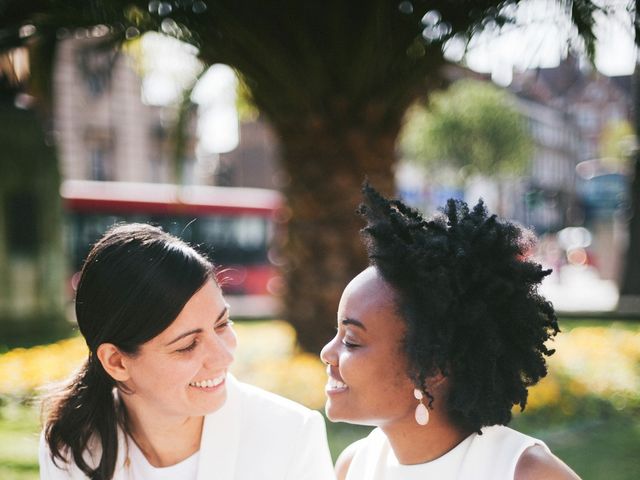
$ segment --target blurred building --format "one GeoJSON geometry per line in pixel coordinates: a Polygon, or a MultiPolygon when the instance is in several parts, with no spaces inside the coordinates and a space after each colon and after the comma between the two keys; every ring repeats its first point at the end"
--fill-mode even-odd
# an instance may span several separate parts
{"type": "Polygon", "coordinates": [[[266,122],[260,118],[240,122],[240,141],[237,148],[230,152],[220,154],[215,176],[216,185],[251,187],[277,189],[281,188],[287,181],[278,165],[278,159],[279,153],[277,140],[274,133],[266,122]]]}
{"type": "Polygon", "coordinates": [[[533,82],[520,85],[514,82],[511,88],[518,98],[518,106],[527,123],[534,146],[529,176],[522,187],[520,206],[514,216],[528,225],[534,226],[538,233],[559,230],[564,225],[575,223],[579,214],[579,203],[576,193],[576,176],[575,167],[580,162],[581,133],[572,115],[554,101],[543,81],[535,77],[533,82]]]}
{"type": "Polygon", "coordinates": [[[594,262],[603,278],[618,280],[620,273],[620,261],[626,242],[621,218],[625,208],[624,194],[626,177],[622,174],[602,171],[585,177],[577,174],[576,167],[586,161],[599,163],[603,147],[603,133],[611,125],[632,119],[632,99],[631,76],[608,77],[587,66],[581,67],[575,57],[570,56],[557,67],[532,69],[515,75],[510,90],[517,95],[521,111],[527,120],[535,146],[530,178],[524,197],[525,210],[521,220],[534,226],[539,233],[554,232],[569,225],[586,225],[593,233],[594,262]]]}
{"type": "MultiPolygon", "coordinates": [[[[173,135],[177,112],[175,107],[147,105],[141,100],[142,81],[131,58],[114,50],[98,48],[100,39],[86,38],[70,38],[60,43],[54,76],[55,104],[54,121],[63,179],[75,179],[171,183],[176,181],[174,164],[173,135]]],[[[229,153],[196,155],[197,106],[194,105],[187,124],[187,143],[184,152],[182,181],[191,184],[201,184],[274,188],[280,179],[275,173],[276,143],[273,135],[263,121],[255,120],[240,124],[240,145],[229,153]]]]}
{"type": "MultiPolygon", "coordinates": [[[[175,111],[143,104],[141,97],[141,80],[127,56],[112,49],[99,48],[99,39],[82,39],[70,38],[60,43],[54,76],[55,107],[54,116],[54,126],[59,153],[62,179],[167,182],[172,178],[171,156],[172,152],[169,132],[175,117],[175,111]]],[[[187,158],[186,163],[192,162],[193,158],[187,158]]]]}
{"type": "MultiPolygon", "coordinates": [[[[518,109],[526,121],[534,147],[528,172],[518,179],[477,178],[467,184],[465,192],[431,184],[424,174],[410,165],[401,165],[396,174],[400,194],[414,206],[431,211],[449,197],[464,197],[471,201],[481,197],[495,210],[526,225],[534,227],[538,235],[554,235],[566,226],[585,226],[593,233],[589,259],[597,268],[604,279],[619,280],[622,253],[626,247],[626,230],[624,222],[627,205],[628,178],[622,168],[610,170],[602,158],[606,132],[608,128],[621,122],[632,124],[632,76],[607,77],[587,65],[583,65],[571,55],[556,67],[533,69],[516,73],[508,89],[515,95],[518,109]],[[501,199],[496,195],[500,181],[501,199]]],[[[489,82],[491,78],[457,65],[448,65],[444,72],[448,83],[467,78],[489,82]]]]}
{"type": "MultiPolygon", "coordinates": [[[[569,122],[578,142],[578,149],[576,153],[579,161],[600,157],[602,136],[606,127],[616,122],[631,120],[632,93],[631,88],[631,76],[608,77],[589,67],[580,67],[578,60],[574,56],[570,56],[557,67],[532,69],[515,75],[510,89],[521,99],[558,112],[563,118],[563,122],[569,122]]],[[[536,142],[546,143],[545,137],[536,134],[537,125],[534,121],[532,128],[536,142]]],[[[522,112],[528,117],[529,109],[525,105],[522,112]]],[[[546,137],[552,138],[554,134],[548,133],[546,137]]]]}

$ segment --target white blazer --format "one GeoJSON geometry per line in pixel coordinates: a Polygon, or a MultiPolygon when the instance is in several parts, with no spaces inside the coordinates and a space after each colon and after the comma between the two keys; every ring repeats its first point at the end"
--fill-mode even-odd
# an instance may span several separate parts
{"type": "MultiPolygon", "coordinates": [[[[335,476],[327,443],[324,421],[320,414],[284,398],[238,381],[229,374],[227,378],[227,400],[221,408],[205,417],[201,440],[197,480],[333,480],[335,476]]],[[[41,480],[78,480],[86,478],[74,464],[57,466],[53,463],[48,446],[41,435],[39,458],[41,480]]],[[[125,435],[119,430],[119,445],[114,480],[140,480],[131,477],[125,435]]],[[[84,454],[94,466],[98,459],[95,451],[84,454]]]]}

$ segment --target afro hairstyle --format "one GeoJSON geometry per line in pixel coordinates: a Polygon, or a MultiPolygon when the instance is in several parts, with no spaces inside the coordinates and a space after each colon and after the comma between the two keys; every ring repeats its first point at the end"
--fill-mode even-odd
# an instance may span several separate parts
{"type": "Polygon", "coordinates": [[[363,187],[364,202],[358,210],[368,223],[362,231],[370,262],[397,294],[398,310],[407,327],[403,345],[410,369],[408,373],[417,387],[424,390],[433,403],[427,379],[438,372],[450,379],[450,388],[446,403],[452,421],[465,430],[479,432],[482,427],[510,423],[514,404],[525,410],[529,388],[547,374],[546,358],[555,352],[544,344],[560,331],[552,305],[537,293],[537,286],[550,271],[525,257],[536,237],[522,227],[489,214],[481,199],[471,211],[465,202],[450,199],[440,213],[431,219],[424,219],[419,212],[396,200],[386,199],[366,182],[363,187]]]}

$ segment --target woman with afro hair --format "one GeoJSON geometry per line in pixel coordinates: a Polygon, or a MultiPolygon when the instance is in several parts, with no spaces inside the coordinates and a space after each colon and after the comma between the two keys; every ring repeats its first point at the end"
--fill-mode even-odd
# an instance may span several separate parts
{"type": "Polygon", "coordinates": [[[551,453],[544,443],[507,427],[515,404],[523,411],[527,401],[527,389],[547,374],[545,358],[553,353],[546,344],[560,331],[552,305],[537,293],[537,287],[549,272],[525,257],[535,238],[527,230],[489,214],[481,200],[472,210],[462,201],[449,200],[441,215],[428,220],[399,201],[387,200],[365,183],[365,201],[358,212],[368,221],[363,233],[371,266],[355,277],[344,290],[338,309],[338,334],[324,347],[320,357],[327,365],[328,376],[326,413],[330,420],[378,427],[367,437],[349,446],[338,459],[336,470],[339,480],[437,480],[579,479],[571,469],[551,453]]]}

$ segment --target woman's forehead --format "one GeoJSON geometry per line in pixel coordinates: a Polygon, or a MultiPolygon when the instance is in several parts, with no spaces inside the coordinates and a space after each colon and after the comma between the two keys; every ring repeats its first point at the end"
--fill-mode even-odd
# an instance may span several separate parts
{"type": "Polygon", "coordinates": [[[389,284],[385,281],[374,267],[369,267],[354,278],[349,284],[344,292],[340,303],[339,312],[339,317],[353,317],[362,322],[374,322],[379,317],[397,316],[397,311],[394,292],[389,284]]]}
{"type": "Polygon", "coordinates": [[[190,329],[200,327],[204,324],[208,324],[216,319],[218,315],[225,310],[226,304],[220,289],[213,280],[208,280],[199,290],[195,292],[172,323],[155,337],[151,339],[157,343],[161,343],[174,336],[190,329]]]}
{"type": "Polygon", "coordinates": [[[351,280],[345,289],[344,294],[355,298],[365,297],[378,296],[391,300],[393,297],[393,289],[384,279],[379,272],[377,268],[373,267],[368,267],[351,280]]]}

